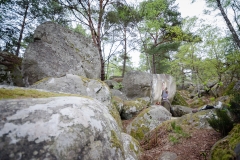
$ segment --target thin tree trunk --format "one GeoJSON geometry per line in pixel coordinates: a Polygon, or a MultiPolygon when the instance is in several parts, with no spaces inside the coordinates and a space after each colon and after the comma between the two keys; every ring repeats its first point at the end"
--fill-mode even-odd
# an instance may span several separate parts
{"type": "Polygon", "coordinates": [[[126,68],[126,64],[127,54],[127,42],[126,38],[127,40],[126,35],[126,27],[124,27],[124,57],[123,66],[122,77],[124,77],[125,72],[126,68]]]}
{"type": "Polygon", "coordinates": [[[155,62],[156,64],[155,59],[155,55],[153,53],[152,58],[153,63],[152,61],[153,67],[152,65],[153,72],[152,70],[153,74],[156,74],[156,66],[155,62]]]}
{"type": "Polygon", "coordinates": [[[16,56],[20,56],[19,55],[21,44],[23,33],[25,26],[27,14],[29,6],[28,4],[25,9],[24,16],[21,28],[19,39],[17,45],[16,56]]]}
{"type": "Polygon", "coordinates": [[[238,47],[240,48],[240,39],[239,39],[237,34],[232,25],[225,12],[221,4],[220,0],[216,0],[217,2],[217,4],[225,21],[226,22],[228,27],[232,34],[234,40],[238,47]]]}

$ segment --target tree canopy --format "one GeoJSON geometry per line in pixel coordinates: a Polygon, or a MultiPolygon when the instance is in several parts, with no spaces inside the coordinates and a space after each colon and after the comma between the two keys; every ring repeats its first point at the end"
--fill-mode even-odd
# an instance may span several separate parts
{"type": "MultiPolygon", "coordinates": [[[[40,1],[34,0],[2,0],[0,3],[0,10],[2,14],[0,16],[0,50],[10,52],[20,57],[24,55],[24,50],[30,41],[31,43],[34,29],[41,23],[48,21],[53,21],[63,25],[90,38],[97,48],[101,61],[101,79],[103,80],[108,76],[116,74],[124,77],[124,73],[134,69],[154,73],[168,73],[174,75],[178,80],[180,84],[187,80],[200,81],[203,83],[212,79],[222,81],[224,76],[228,76],[232,80],[240,77],[239,57],[240,40],[239,42],[240,30],[240,4],[238,0],[205,0],[208,10],[204,12],[213,16],[221,16],[226,23],[227,31],[223,31],[219,28],[202,20],[195,17],[182,18],[175,0],[145,0],[133,5],[125,1],[113,0],[44,0],[40,1]],[[141,52],[139,67],[133,66],[132,59],[129,53],[135,52],[141,52]],[[218,11],[219,15],[213,15],[211,11],[218,11]]],[[[194,2],[199,0],[191,0],[194,2]]]]}

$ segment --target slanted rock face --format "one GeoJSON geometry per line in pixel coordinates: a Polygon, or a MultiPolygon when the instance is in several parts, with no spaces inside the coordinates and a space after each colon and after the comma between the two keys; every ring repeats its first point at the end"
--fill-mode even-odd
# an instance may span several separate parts
{"type": "Polygon", "coordinates": [[[150,97],[151,84],[152,78],[152,74],[144,72],[137,71],[133,71],[131,72],[127,72],[124,77],[123,80],[122,84],[123,86],[123,93],[125,93],[128,98],[133,98],[150,97]]]}
{"type": "Polygon", "coordinates": [[[151,92],[152,92],[151,95],[152,103],[155,104],[157,102],[161,102],[162,98],[162,92],[166,87],[168,91],[168,98],[171,103],[173,99],[176,92],[176,83],[175,79],[171,76],[166,74],[154,74],[153,76],[151,92]]]}
{"type": "Polygon", "coordinates": [[[127,127],[126,129],[128,134],[129,134],[138,140],[142,140],[143,139],[145,134],[154,129],[163,122],[171,119],[171,114],[167,109],[162,106],[161,106],[154,105],[150,107],[141,112],[127,127]]]}
{"type": "Polygon", "coordinates": [[[91,160],[104,159],[113,159],[124,160],[124,150],[120,132],[116,122],[109,113],[108,108],[97,101],[85,98],[77,97],[56,97],[54,98],[28,99],[14,100],[0,100],[0,120],[0,155],[1,159],[7,159],[11,160],[20,159],[64,159],[68,160],[77,159],[91,160]]]}
{"type": "Polygon", "coordinates": [[[110,105],[111,101],[111,95],[109,87],[103,82],[99,80],[89,79],[84,77],[76,76],[78,75],[66,74],[68,75],[58,78],[46,78],[38,82],[31,86],[30,85],[31,88],[42,89],[50,91],[61,92],[75,94],[77,94],[94,98],[98,100],[106,105],[110,105]]]}
{"type": "Polygon", "coordinates": [[[126,160],[138,160],[141,152],[140,150],[140,146],[138,141],[131,136],[125,133],[122,133],[122,138],[124,147],[125,159],[126,160]]]}
{"type": "Polygon", "coordinates": [[[34,33],[34,42],[30,44],[26,50],[23,61],[23,74],[26,85],[32,84],[46,77],[59,77],[63,76],[67,73],[79,75],[92,79],[96,78],[100,78],[100,72],[101,66],[100,61],[100,57],[97,50],[91,42],[91,41],[85,38],[80,34],[72,31],[52,22],[46,22],[37,27],[34,33]]]}
{"type": "Polygon", "coordinates": [[[188,107],[177,105],[173,105],[171,109],[171,112],[174,117],[180,117],[186,114],[192,113],[192,110],[194,110],[188,107]]]}

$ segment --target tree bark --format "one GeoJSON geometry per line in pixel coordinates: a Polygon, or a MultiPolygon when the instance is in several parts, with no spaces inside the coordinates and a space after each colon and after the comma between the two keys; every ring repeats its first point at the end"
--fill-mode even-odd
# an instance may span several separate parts
{"type": "Polygon", "coordinates": [[[127,54],[127,44],[126,31],[126,27],[124,27],[124,59],[123,64],[122,77],[124,77],[125,72],[126,68],[126,64],[127,54]]]}
{"type": "Polygon", "coordinates": [[[226,22],[229,29],[232,34],[234,40],[238,47],[239,49],[240,47],[240,39],[239,39],[237,34],[231,23],[226,14],[221,4],[220,0],[216,0],[217,2],[217,6],[218,6],[225,21],[226,22]]]}
{"type": "Polygon", "coordinates": [[[23,33],[25,27],[27,14],[29,6],[28,4],[25,9],[23,21],[21,27],[21,29],[19,37],[18,43],[17,43],[16,56],[20,56],[19,55],[21,44],[23,33]]]}

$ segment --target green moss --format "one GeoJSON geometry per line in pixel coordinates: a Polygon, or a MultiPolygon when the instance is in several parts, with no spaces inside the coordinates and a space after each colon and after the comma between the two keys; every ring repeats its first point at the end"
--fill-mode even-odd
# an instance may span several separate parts
{"type": "Polygon", "coordinates": [[[230,142],[230,146],[233,150],[240,142],[240,124],[235,125],[237,126],[233,126],[235,127],[231,130],[230,135],[229,144],[230,142]]]}
{"type": "Polygon", "coordinates": [[[130,134],[130,135],[134,137],[136,139],[140,141],[141,140],[144,138],[146,132],[147,133],[149,130],[149,128],[143,125],[142,127],[138,127],[138,129],[134,131],[133,129],[130,134]]]}
{"type": "Polygon", "coordinates": [[[139,120],[135,126],[135,128],[138,128],[135,130],[132,129],[130,135],[135,138],[135,139],[139,141],[143,139],[146,133],[150,131],[149,127],[148,127],[144,125],[143,124],[143,120],[139,120]]]}
{"type": "Polygon", "coordinates": [[[200,122],[200,117],[207,114],[209,112],[206,110],[202,110],[204,111],[200,111],[198,112],[193,114],[193,113],[185,115],[179,118],[178,121],[176,121],[177,124],[186,125],[191,125],[195,127],[199,126],[200,122]]]}
{"type": "Polygon", "coordinates": [[[82,76],[79,76],[84,83],[86,83],[90,82],[90,79],[87,78],[82,76]]]}
{"type": "Polygon", "coordinates": [[[141,98],[138,98],[135,100],[147,106],[150,106],[151,102],[150,104],[150,101],[147,101],[141,98]]]}
{"type": "Polygon", "coordinates": [[[221,141],[215,144],[215,147],[211,155],[211,159],[214,160],[223,160],[223,157],[227,158],[227,157],[229,158],[224,160],[234,159],[234,153],[229,147],[228,140],[221,140],[221,141]]]}
{"type": "Polygon", "coordinates": [[[136,110],[139,111],[143,109],[145,105],[144,104],[139,102],[140,101],[124,101],[124,105],[123,103],[125,110],[127,110],[133,107],[136,107],[136,110]]]}
{"type": "Polygon", "coordinates": [[[227,87],[225,90],[226,91],[222,94],[225,95],[229,95],[233,93],[233,89],[236,83],[237,82],[231,82],[227,87]]]}
{"type": "Polygon", "coordinates": [[[195,106],[193,107],[200,107],[204,105],[206,103],[200,98],[197,99],[191,104],[195,106]]]}
{"type": "Polygon", "coordinates": [[[236,146],[240,143],[240,124],[237,124],[232,130],[229,134],[228,136],[216,143],[212,151],[212,152],[211,156],[212,160],[225,160],[234,159],[236,155],[235,156],[234,150],[236,146]]]}
{"type": "Polygon", "coordinates": [[[47,77],[45,78],[44,78],[34,83],[33,85],[37,85],[38,84],[46,81],[50,79],[51,78],[47,77]]]}
{"type": "Polygon", "coordinates": [[[174,97],[172,104],[175,105],[187,106],[188,108],[188,104],[185,100],[181,95],[179,91],[177,91],[174,97]]]}
{"type": "Polygon", "coordinates": [[[81,51],[77,48],[75,48],[76,52],[80,52],[81,51]]]}
{"type": "Polygon", "coordinates": [[[111,139],[112,147],[114,147],[119,148],[122,152],[123,153],[124,153],[123,146],[119,139],[118,140],[117,135],[115,131],[111,130],[111,139]]]}
{"type": "Polygon", "coordinates": [[[83,96],[72,94],[67,94],[59,93],[47,92],[35,90],[27,89],[15,88],[17,89],[9,89],[1,88],[0,91],[0,100],[3,99],[12,99],[29,98],[46,98],[51,97],[68,96],[76,96],[81,97],[83,96]]]}
{"type": "Polygon", "coordinates": [[[140,150],[140,147],[138,146],[140,146],[138,141],[136,139],[132,138],[131,140],[132,142],[130,142],[129,147],[131,151],[135,152],[135,154],[139,154],[140,150]],[[135,149],[135,147],[137,144],[137,149],[135,149]],[[133,145],[132,141],[133,142],[135,143],[133,145]]]}
{"type": "Polygon", "coordinates": [[[116,121],[119,127],[119,129],[120,127],[122,131],[123,128],[121,118],[119,113],[116,107],[117,106],[112,105],[110,112],[110,113],[112,116],[116,121]]]}

